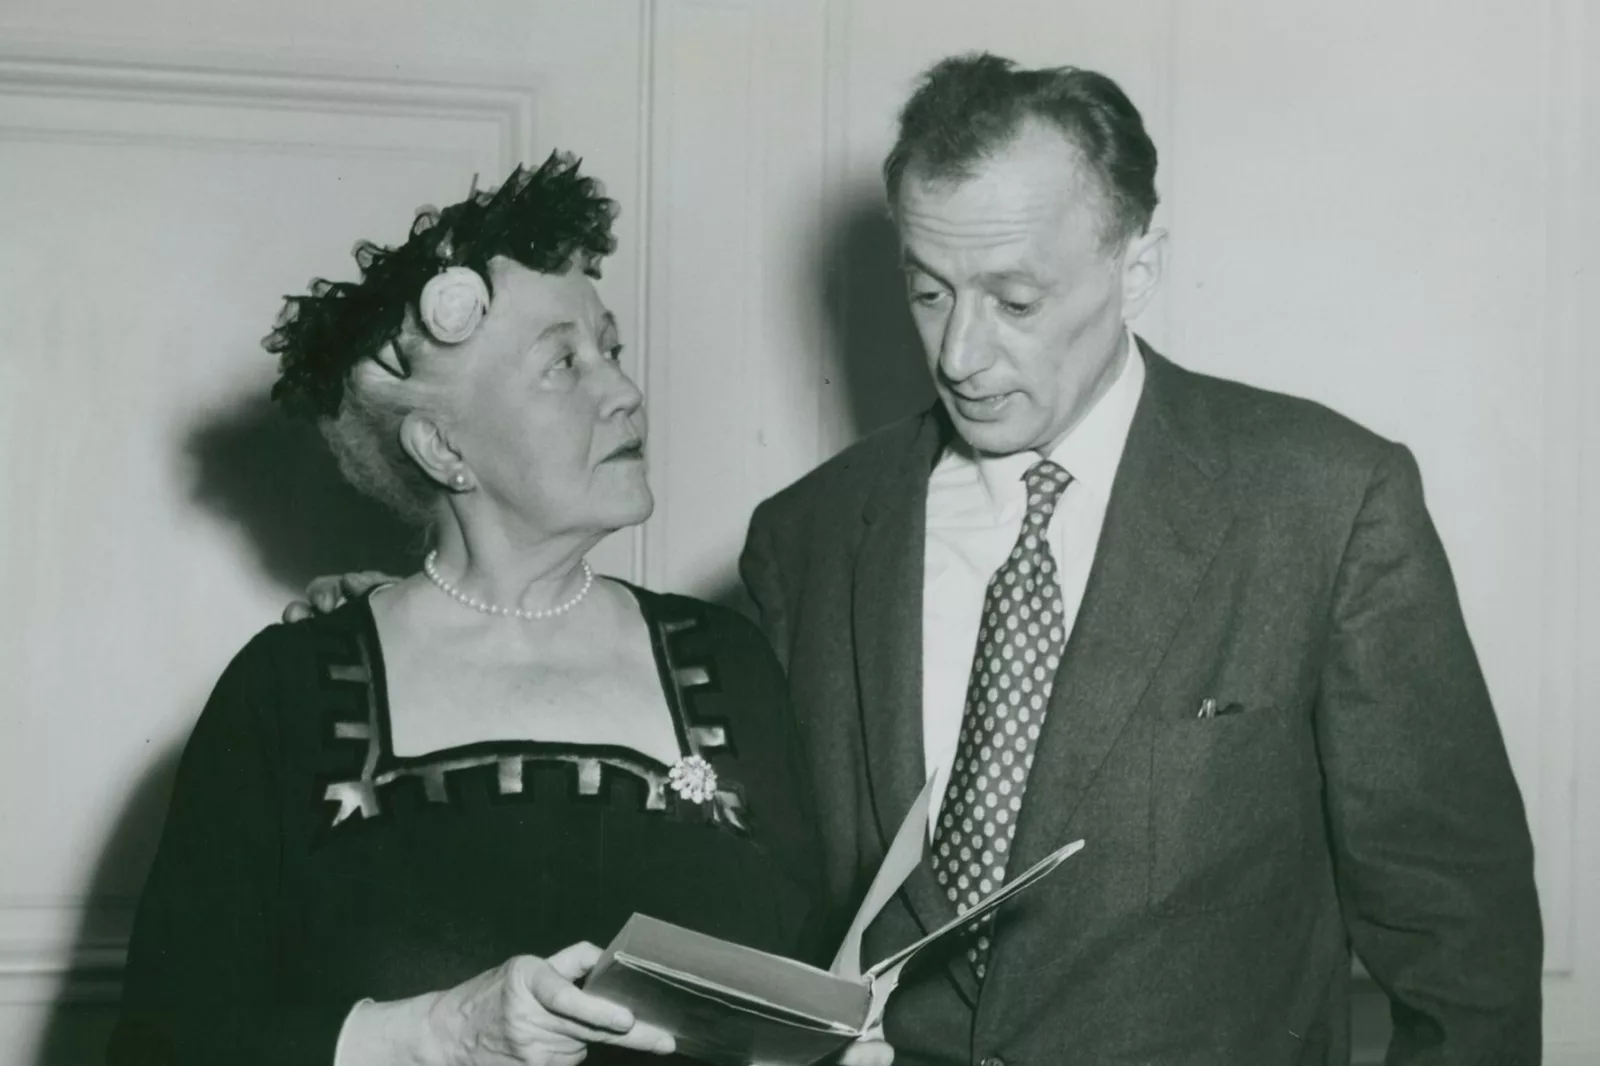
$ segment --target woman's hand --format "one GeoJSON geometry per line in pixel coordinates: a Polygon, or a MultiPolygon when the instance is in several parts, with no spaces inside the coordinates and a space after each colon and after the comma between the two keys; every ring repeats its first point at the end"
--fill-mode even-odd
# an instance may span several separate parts
{"type": "Polygon", "coordinates": [[[671,1054],[675,1045],[669,1033],[636,1021],[629,1011],[577,989],[575,983],[592,969],[602,952],[592,944],[579,942],[545,959],[523,955],[449,990],[396,1003],[375,1004],[355,1009],[346,1025],[337,1066],[363,1066],[367,1063],[417,1062],[431,1066],[573,1066],[583,1060],[591,1043],[605,1043],[656,1054],[671,1054]]]}
{"type": "Polygon", "coordinates": [[[445,1047],[455,1046],[451,1066],[500,1066],[504,1064],[571,1066],[585,1058],[588,1043],[607,1043],[642,1051],[668,1055],[675,1048],[671,1037],[662,1031],[635,1021],[630,1011],[583,992],[573,983],[585,976],[600,958],[601,949],[586,942],[570,946],[546,960],[530,956],[515,957],[500,967],[443,994],[430,1013],[445,1039],[445,1047]]]}

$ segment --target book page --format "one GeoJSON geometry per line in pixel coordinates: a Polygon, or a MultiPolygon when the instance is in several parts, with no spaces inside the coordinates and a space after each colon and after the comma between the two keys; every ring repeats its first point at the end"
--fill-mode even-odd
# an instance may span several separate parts
{"type": "Polygon", "coordinates": [[[1010,880],[957,917],[920,939],[882,960],[865,972],[865,976],[875,979],[893,969],[896,973],[903,964],[920,951],[949,934],[970,924],[1054,870],[1069,857],[1083,848],[1085,841],[1080,839],[1056,849],[1022,874],[1010,880]]]}
{"type": "Polygon", "coordinates": [[[928,818],[928,810],[932,794],[941,776],[937,769],[926,783],[902,822],[841,944],[831,966],[831,973],[850,980],[860,980],[863,975],[861,967],[862,939],[867,928],[922,859],[922,841],[928,818]]]}
{"type": "Polygon", "coordinates": [[[618,952],[615,957],[617,964],[641,971],[664,983],[676,986],[692,994],[718,1002],[732,1009],[756,1014],[789,1024],[845,1036],[859,1036],[859,1030],[853,1025],[766,999],[744,988],[725,986],[709,980],[698,974],[674,969],[649,960],[618,952]]]}

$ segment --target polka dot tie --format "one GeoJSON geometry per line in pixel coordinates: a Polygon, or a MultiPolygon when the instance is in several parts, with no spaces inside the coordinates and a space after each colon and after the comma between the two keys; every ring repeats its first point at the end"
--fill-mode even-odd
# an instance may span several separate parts
{"type": "MultiPolygon", "coordinates": [[[[1044,459],[1028,469],[1023,479],[1028,493],[1026,512],[1016,545],[988,583],[955,758],[932,841],[932,862],[938,881],[961,914],[1004,883],[1008,856],[1065,639],[1063,600],[1046,534],[1050,519],[1072,476],[1057,464],[1044,459]]],[[[967,956],[980,980],[985,976],[992,913],[969,926],[967,956]]]]}

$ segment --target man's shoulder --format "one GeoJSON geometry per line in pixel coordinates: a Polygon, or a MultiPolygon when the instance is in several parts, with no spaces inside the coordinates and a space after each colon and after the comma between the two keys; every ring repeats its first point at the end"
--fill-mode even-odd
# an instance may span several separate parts
{"type": "Polygon", "coordinates": [[[1228,451],[1235,462],[1276,466],[1338,466],[1367,471],[1395,448],[1395,443],[1357,421],[1319,401],[1184,368],[1168,362],[1166,370],[1180,387],[1185,401],[1226,439],[1228,451]]]}

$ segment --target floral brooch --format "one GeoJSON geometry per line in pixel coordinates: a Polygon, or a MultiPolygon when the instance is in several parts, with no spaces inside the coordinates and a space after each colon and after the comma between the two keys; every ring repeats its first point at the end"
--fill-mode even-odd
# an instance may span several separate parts
{"type": "Polygon", "coordinates": [[[439,343],[452,345],[461,343],[470,337],[486,313],[490,300],[487,286],[476,270],[462,266],[451,266],[435,275],[425,284],[419,299],[420,318],[428,333],[439,343]]]}
{"type": "Polygon", "coordinates": [[[724,825],[740,834],[749,833],[742,798],[737,786],[721,787],[715,770],[705,758],[696,753],[679,759],[668,768],[668,785],[681,799],[694,804],[710,804],[710,820],[716,825],[724,825]]]}
{"type": "Polygon", "coordinates": [[[706,759],[699,755],[691,755],[680,758],[668,768],[668,785],[681,797],[693,803],[705,803],[716,796],[718,780],[715,770],[706,759]]]}

